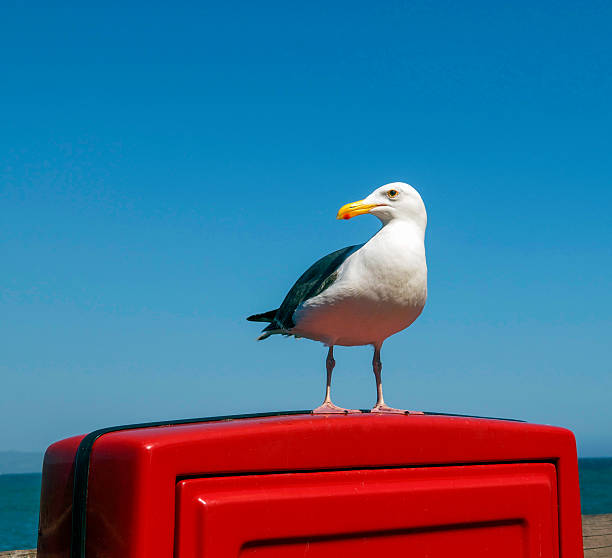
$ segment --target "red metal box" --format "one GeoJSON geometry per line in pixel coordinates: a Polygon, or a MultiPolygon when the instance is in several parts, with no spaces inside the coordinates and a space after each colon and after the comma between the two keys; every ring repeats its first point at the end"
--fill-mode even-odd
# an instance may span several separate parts
{"type": "Polygon", "coordinates": [[[169,425],[127,427],[106,430],[58,442],[48,449],[44,461],[38,550],[40,558],[288,558],[371,557],[374,553],[429,558],[582,557],[582,544],[576,451],[573,433],[560,428],[500,420],[430,415],[283,415],[217,419],[169,425]]]}

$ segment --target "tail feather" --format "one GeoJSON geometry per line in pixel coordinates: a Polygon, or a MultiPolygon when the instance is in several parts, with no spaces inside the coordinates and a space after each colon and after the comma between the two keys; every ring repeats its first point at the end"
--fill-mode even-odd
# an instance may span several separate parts
{"type": "Polygon", "coordinates": [[[267,339],[269,337],[273,335],[279,334],[287,336],[287,335],[291,335],[290,333],[285,330],[273,328],[271,325],[263,329],[261,334],[257,339],[258,341],[267,339]]]}
{"type": "Polygon", "coordinates": [[[246,318],[248,321],[261,322],[266,322],[271,323],[275,316],[278,311],[278,309],[273,310],[262,313],[252,315],[246,318]]]}
{"type": "Polygon", "coordinates": [[[291,335],[286,330],[279,328],[279,324],[274,322],[275,317],[278,311],[278,309],[266,312],[257,314],[247,317],[247,321],[262,322],[267,322],[268,324],[262,331],[257,340],[262,340],[266,339],[272,335],[278,334],[287,335],[291,335]]]}

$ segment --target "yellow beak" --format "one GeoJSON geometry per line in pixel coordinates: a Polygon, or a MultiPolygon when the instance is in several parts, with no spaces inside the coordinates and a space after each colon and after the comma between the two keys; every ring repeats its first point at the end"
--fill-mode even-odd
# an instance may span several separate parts
{"type": "Polygon", "coordinates": [[[373,208],[378,206],[380,204],[367,204],[363,202],[366,200],[361,200],[344,205],[340,209],[337,215],[337,219],[349,219],[355,216],[365,214],[369,212],[373,208]]]}

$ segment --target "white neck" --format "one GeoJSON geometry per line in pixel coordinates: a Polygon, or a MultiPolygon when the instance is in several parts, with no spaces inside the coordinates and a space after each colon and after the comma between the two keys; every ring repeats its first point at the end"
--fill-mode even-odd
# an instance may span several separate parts
{"type": "Polygon", "coordinates": [[[418,239],[422,242],[424,241],[425,233],[425,227],[415,221],[396,218],[383,223],[381,228],[376,235],[392,236],[400,238],[405,238],[418,239]]]}

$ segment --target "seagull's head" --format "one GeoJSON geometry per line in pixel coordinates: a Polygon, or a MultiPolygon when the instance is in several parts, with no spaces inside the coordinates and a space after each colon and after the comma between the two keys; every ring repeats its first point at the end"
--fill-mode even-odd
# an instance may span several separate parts
{"type": "Polygon", "coordinates": [[[409,221],[416,224],[425,229],[427,221],[425,206],[419,193],[410,185],[402,182],[393,182],[378,188],[364,199],[344,205],[338,212],[337,219],[349,219],[355,216],[369,213],[380,219],[383,225],[395,220],[409,221]]]}

